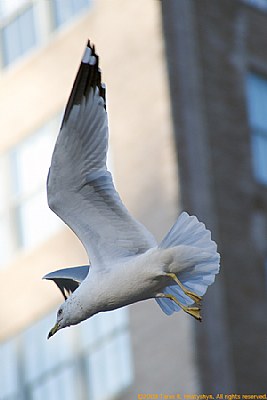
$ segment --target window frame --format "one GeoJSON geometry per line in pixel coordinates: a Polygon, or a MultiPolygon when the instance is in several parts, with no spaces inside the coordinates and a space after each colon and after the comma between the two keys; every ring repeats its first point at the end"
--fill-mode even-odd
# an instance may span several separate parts
{"type": "Polygon", "coordinates": [[[19,7],[14,9],[9,13],[5,14],[0,12],[0,70],[4,71],[26,58],[40,47],[42,44],[47,43],[47,40],[58,31],[64,28],[82,16],[92,5],[92,0],[81,0],[86,1],[86,5],[76,8],[77,0],[71,0],[75,9],[67,15],[67,18],[59,23],[57,23],[56,9],[54,5],[55,0],[22,0],[26,2],[19,7]],[[3,42],[3,29],[24,13],[29,8],[33,8],[33,27],[35,27],[35,40],[34,44],[18,54],[14,59],[9,62],[6,62],[4,52],[5,46],[3,42]]]}
{"type": "Polygon", "coordinates": [[[49,342],[46,338],[47,332],[54,322],[55,310],[4,343],[0,343],[0,354],[1,358],[0,372],[0,385],[2,376],[1,370],[6,368],[6,360],[10,359],[9,353],[13,355],[9,370],[6,370],[5,384],[5,394],[1,396],[1,400],[8,400],[22,397],[36,399],[34,393],[39,393],[38,399],[44,399],[51,398],[46,391],[57,389],[56,398],[73,399],[62,395],[64,395],[64,375],[70,373],[73,378],[73,382],[68,381],[73,390],[78,390],[75,394],[75,399],[79,400],[86,397],[92,400],[99,400],[103,398],[103,392],[112,398],[128,388],[133,380],[133,371],[129,324],[129,317],[128,308],[126,307],[113,311],[98,314],[78,325],[63,330],[53,337],[49,342]],[[90,363],[93,355],[97,353],[102,354],[101,366],[94,364],[94,368],[90,370],[90,363]],[[118,378],[114,385],[108,378],[109,370],[112,364],[118,378]],[[100,396],[94,396],[94,391],[96,380],[101,381],[100,396]],[[92,340],[89,344],[84,339],[94,331],[92,340]],[[113,352],[109,353],[109,346],[113,347],[113,352]],[[3,351],[7,353],[7,358],[3,356],[3,351]],[[12,383],[12,377],[16,380],[12,383]],[[12,391],[14,385],[16,390],[12,391]]]}
{"type": "MultiPolygon", "coordinates": [[[[38,129],[19,142],[12,148],[1,156],[1,164],[5,165],[5,170],[3,174],[3,178],[6,184],[2,194],[5,198],[5,202],[0,213],[0,223],[5,220],[7,221],[5,226],[6,230],[7,243],[10,243],[10,250],[5,258],[0,261],[0,268],[4,267],[21,251],[30,251],[44,242],[55,232],[63,227],[63,222],[49,209],[46,199],[46,181],[53,150],[60,124],[62,112],[57,114],[38,129]],[[48,136],[49,136],[50,147],[47,152],[47,165],[43,167],[40,182],[36,182],[36,187],[32,188],[27,188],[28,192],[24,193],[17,189],[18,183],[18,171],[21,165],[17,164],[17,158],[20,150],[29,144],[38,146],[40,138],[48,136]],[[42,196],[40,205],[45,200],[45,211],[49,217],[51,223],[48,230],[40,230],[40,235],[35,237],[32,243],[25,236],[23,222],[23,211],[25,214],[25,208],[29,202],[35,201],[40,196],[42,196]]],[[[27,224],[27,232],[30,232],[30,226],[27,224]]]]}
{"type": "Polygon", "coordinates": [[[32,51],[39,45],[40,39],[36,21],[37,17],[37,13],[36,4],[33,0],[27,0],[22,6],[17,9],[15,9],[8,15],[0,17],[0,32],[1,66],[2,69],[7,69],[25,56],[32,51]],[[9,59],[8,50],[8,41],[4,41],[4,30],[11,26],[17,19],[17,25],[16,29],[18,33],[22,28],[21,23],[23,16],[30,10],[32,10],[32,27],[34,34],[33,41],[30,46],[26,46],[23,50],[23,37],[19,33],[17,42],[19,45],[19,52],[11,59],[9,59]]]}
{"type": "Polygon", "coordinates": [[[70,11],[69,15],[67,15],[67,17],[62,16],[61,14],[60,18],[58,14],[58,9],[57,2],[61,0],[51,0],[51,7],[50,5],[51,10],[52,22],[54,30],[59,30],[69,23],[74,19],[77,18],[82,15],[84,11],[88,10],[92,4],[92,0],[83,0],[87,3],[82,6],[78,8],[75,7],[75,4],[77,4],[76,0],[66,0],[71,4],[69,4],[72,8],[70,11]]]}

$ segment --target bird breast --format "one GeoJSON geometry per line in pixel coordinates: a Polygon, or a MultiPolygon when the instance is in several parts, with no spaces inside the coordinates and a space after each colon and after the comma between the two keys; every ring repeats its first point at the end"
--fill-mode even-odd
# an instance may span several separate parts
{"type": "Polygon", "coordinates": [[[79,289],[86,289],[87,295],[91,298],[95,308],[99,311],[106,311],[111,310],[139,301],[155,297],[162,285],[162,268],[154,255],[153,248],[147,252],[139,256],[132,257],[127,261],[118,263],[112,266],[107,270],[97,271],[93,272],[93,266],[87,280],[83,282],[79,289]]]}

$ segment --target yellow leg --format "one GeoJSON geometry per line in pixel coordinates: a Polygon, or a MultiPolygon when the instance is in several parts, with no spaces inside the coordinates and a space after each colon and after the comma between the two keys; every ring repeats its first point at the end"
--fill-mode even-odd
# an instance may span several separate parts
{"type": "Polygon", "coordinates": [[[202,298],[203,297],[199,296],[185,287],[178,279],[176,275],[173,273],[167,273],[166,275],[175,281],[187,296],[191,298],[194,302],[199,304],[201,302],[202,298]]]}
{"type": "Polygon", "coordinates": [[[202,317],[200,313],[200,308],[198,307],[191,307],[185,306],[178,301],[174,295],[161,293],[156,296],[156,297],[167,298],[175,302],[178,306],[182,308],[182,310],[192,316],[196,319],[200,321],[202,320],[202,317]]]}

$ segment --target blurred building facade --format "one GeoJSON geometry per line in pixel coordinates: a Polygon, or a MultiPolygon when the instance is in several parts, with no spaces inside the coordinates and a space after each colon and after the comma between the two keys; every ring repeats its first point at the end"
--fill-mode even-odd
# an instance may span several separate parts
{"type": "Polygon", "coordinates": [[[267,54],[266,49],[267,27],[267,4],[266,0],[250,1],[171,0],[162,2],[163,20],[175,135],[178,154],[179,180],[182,206],[207,223],[218,242],[222,260],[222,268],[220,276],[216,283],[208,292],[204,302],[205,323],[196,327],[196,335],[198,366],[202,391],[214,393],[266,393],[267,363],[266,273],[267,257],[267,54]]]}
{"type": "Polygon", "coordinates": [[[97,400],[113,398],[132,400],[143,394],[245,393],[266,391],[266,315],[267,216],[267,122],[264,104],[267,97],[266,39],[267,7],[265,0],[177,0],[159,1],[149,0],[63,0],[12,0],[0,3],[1,56],[0,85],[0,283],[0,400],[83,399],[97,400]],[[107,90],[110,132],[110,164],[118,191],[129,210],[152,231],[159,241],[183,208],[198,215],[212,231],[222,255],[222,272],[204,299],[204,322],[200,325],[181,313],[171,317],[165,316],[153,300],[139,303],[118,311],[95,316],[89,321],[59,333],[47,343],[46,336],[56,317],[56,309],[63,300],[53,283],[41,281],[41,277],[50,270],[88,262],[79,240],[47,208],[45,194],[45,181],[52,151],[64,107],[88,36],[96,45],[107,90]]]}
{"type": "Polygon", "coordinates": [[[87,263],[87,257],[79,241],[49,210],[46,204],[45,182],[52,151],[62,115],[87,39],[91,39],[96,44],[107,89],[110,131],[110,163],[118,190],[129,210],[152,231],[159,241],[176,219],[179,211],[176,161],[170,116],[168,85],[161,25],[160,3],[150,0],[94,0],[11,0],[0,2],[1,63],[0,76],[0,265],[0,304],[0,400],[78,399],[98,400],[111,398],[134,399],[141,393],[156,394],[197,393],[198,386],[193,335],[194,322],[186,315],[178,314],[171,318],[165,316],[153,300],[145,302],[115,312],[98,315],[76,327],[64,330],[47,343],[46,334],[55,321],[57,307],[63,300],[55,285],[40,279],[46,272],[63,267],[87,263]]]}

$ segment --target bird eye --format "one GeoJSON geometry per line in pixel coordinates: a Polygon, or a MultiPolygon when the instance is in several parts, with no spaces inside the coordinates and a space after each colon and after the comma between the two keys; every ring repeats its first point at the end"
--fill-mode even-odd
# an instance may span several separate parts
{"type": "Polygon", "coordinates": [[[63,311],[64,310],[60,309],[58,311],[58,316],[62,316],[61,315],[63,311]]]}

